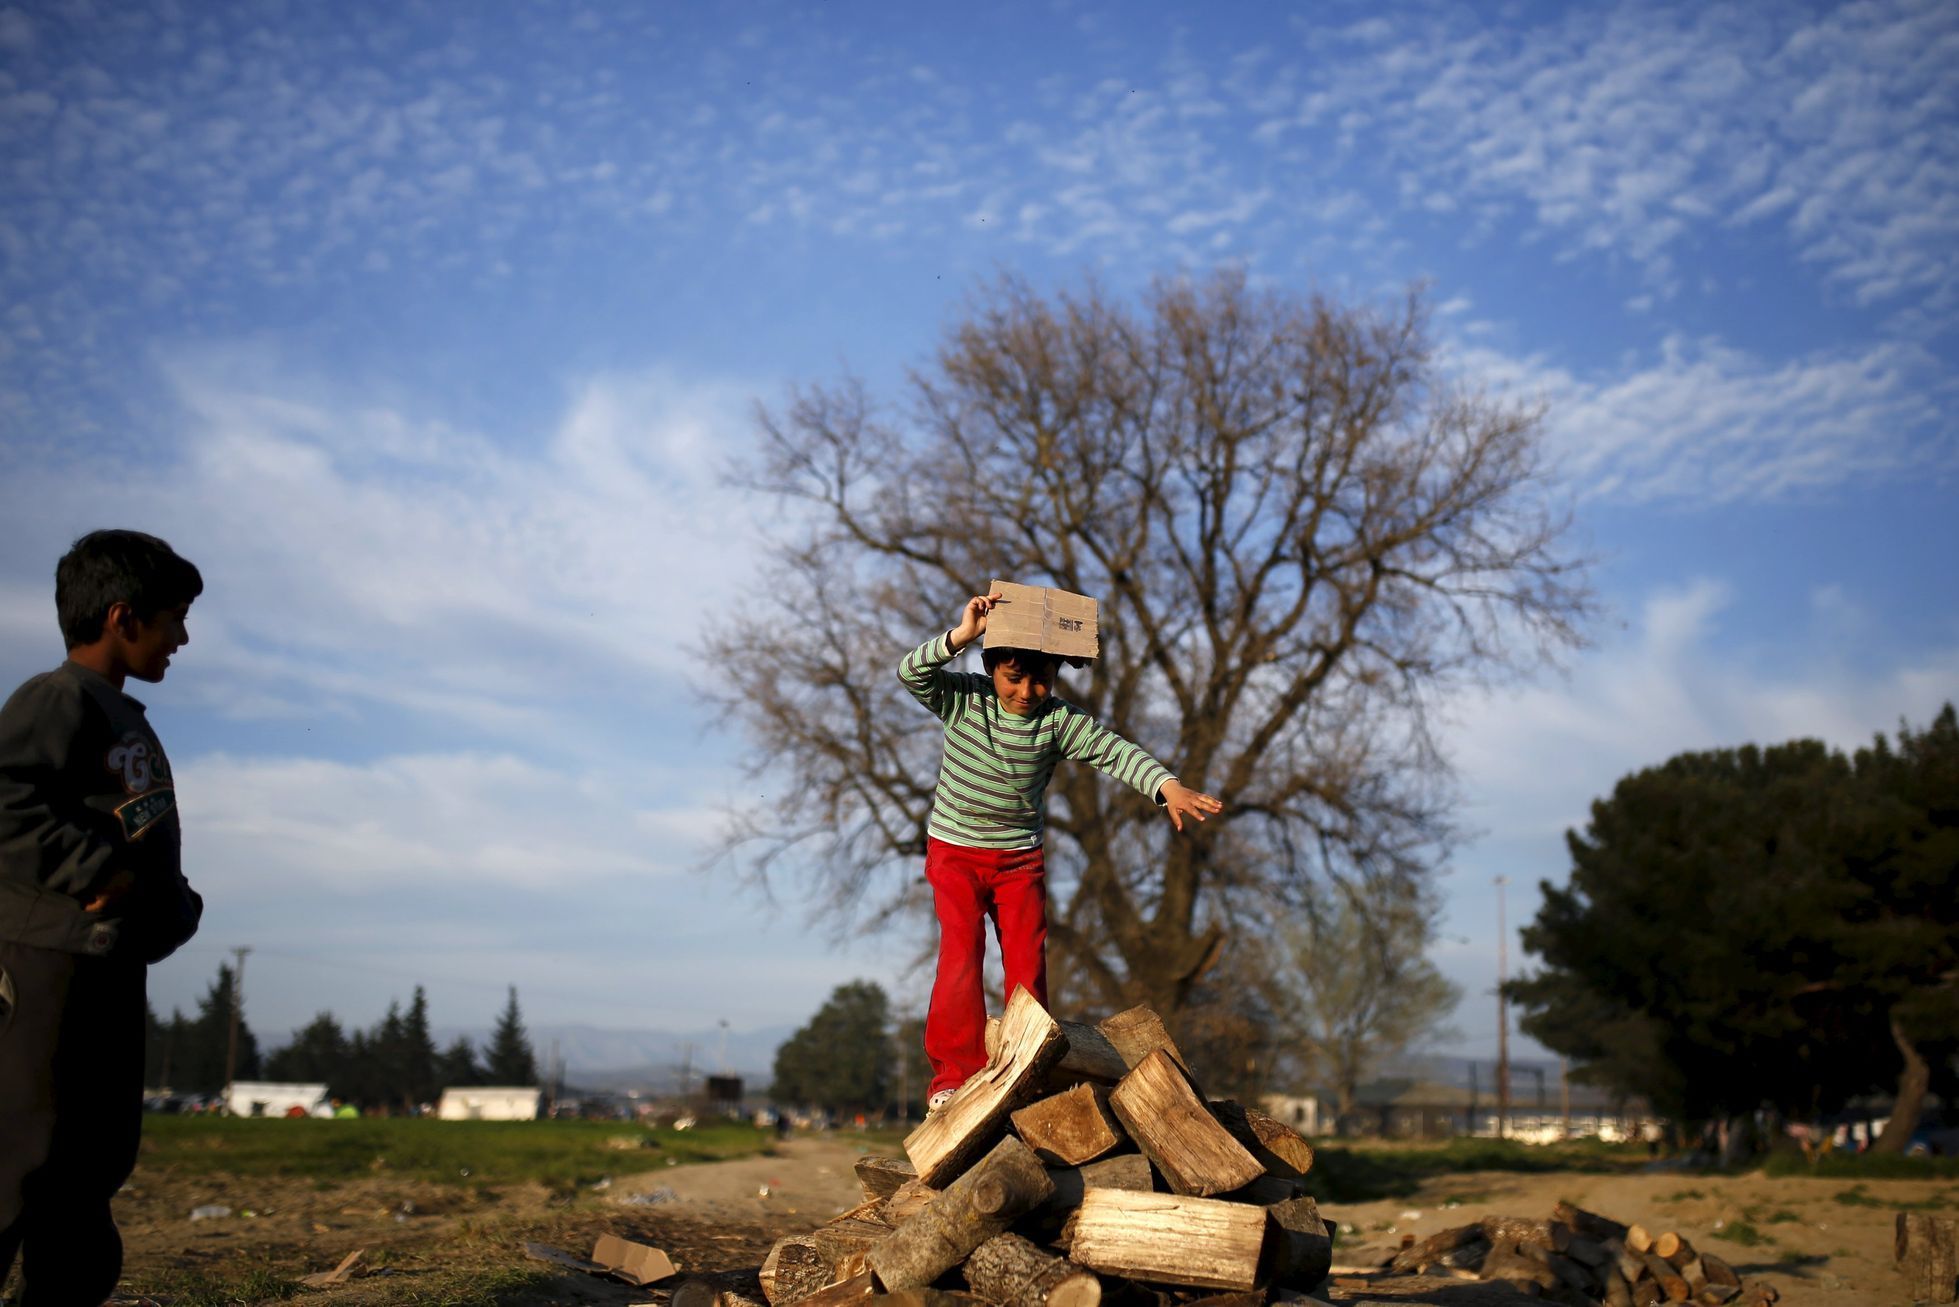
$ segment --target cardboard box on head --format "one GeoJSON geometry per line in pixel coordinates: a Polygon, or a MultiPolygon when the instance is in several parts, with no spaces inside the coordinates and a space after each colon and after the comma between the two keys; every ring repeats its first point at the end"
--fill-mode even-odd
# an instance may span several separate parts
{"type": "Polygon", "coordinates": [[[1087,660],[1099,657],[1098,604],[1093,598],[1054,588],[1024,585],[995,579],[988,592],[1003,595],[990,612],[982,646],[1032,649],[1072,660],[1087,660]]]}

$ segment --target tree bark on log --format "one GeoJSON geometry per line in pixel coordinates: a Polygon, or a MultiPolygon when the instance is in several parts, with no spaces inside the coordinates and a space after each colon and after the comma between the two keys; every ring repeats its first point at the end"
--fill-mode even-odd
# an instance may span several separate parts
{"type": "Polygon", "coordinates": [[[1213,1114],[1226,1131],[1261,1163],[1269,1174],[1290,1178],[1302,1178],[1310,1171],[1314,1157],[1311,1145],[1295,1130],[1265,1113],[1227,1099],[1214,1101],[1209,1105],[1213,1114]]]}
{"type": "Polygon", "coordinates": [[[818,1289],[854,1274],[850,1259],[862,1256],[870,1247],[892,1233],[881,1224],[855,1220],[844,1225],[825,1226],[806,1234],[788,1236],[776,1241],[759,1271],[760,1286],[771,1307],[798,1301],[818,1289]]]}
{"type": "Polygon", "coordinates": [[[1399,1272],[1413,1272],[1423,1266],[1437,1264],[1445,1254],[1474,1241],[1483,1241],[1488,1239],[1477,1223],[1443,1230],[1397,1253],[1390,1263],[1390,1269],[1399,1272]]]}
{"type": "Polygon", "coordinates": [[[911,1219],[868,1252],[868,1263],[886,1290],[925,1287],[1051,1195],[1053,1186],[1039,1162],[1021,1140],[1010,1136],[911,1219]]]}
{"type": "Polygon", "coordinates": [[[1634,1254],[1646,1268],[1651,1278],[1660,1288],[1665,1298],[1672,1302],[1686,1302],[1692,1295],[1691,1287],[1672,1264],[1655,1253],[1648,1251],[1634,1254]]]}
{"type": "Polygon", "coordinates": [[[1703,1252],[1700,1257],[1703,1270],[1710,1285],[1733,1287],[1739,1290],[1742,1282],[1737,1272],[1724,1260],[1714,1255],[1703,1252]]]}
{"type": "Polygon", "coordinates": [[[937,1198],[941,1191],[923,1183],[916,1178],[900,1186],[878,1211],[878,1218],[893,1229],[903,1225],[937,1198]]]}
{"type": "Polygon", "coordinates": [[[1325,1279],[1331,1267],[1333,1242],[1330,1229],[1319,1213],[1314,1198],[1302,1196],[1266,1207],[1268,1221],[1264,1265],[1269,1278],[1283,1287],[1304,1292],[1315,1290],[1325,1279]]]}
{"type": "Polygon", "coordinates": [[[1567,1201],[1561,1200],[1553,1208],[1553,1217],[1578,1233],[1602,1242],[1608,1240],[1624,1240],[1628,1227],[1622,1223],[1575,1206],[1567,1201]]]}
{"type": "Polygon", "coordinates": [[[1142,1060],[1110,1094],[1110,1105],[1123,1125],[1174,1192],[1195,1196],[1208,1196],[1244,1187],[1265,1170],[1211,1115],[1186,1074],[1169,1053],[1159,1047],[1142,1060]]]}
{"type": "Polygon", "coordinates": [[[1938,1303],[1959,1302],[1959,1289],[1954,1288],[1959,1279],[1959,1221],[1917,1213],[1897,1213],[1894,1238],[1894,1254],[1897,1267],[1905,1277],[1909,1295],[1914,1299],[1938,1303]]]}
{"type": "Polygon", "coordinates": [[[1102,1283],[1092,1271],[1064,1258],[1052,1256],[1018,1235],[1006,1232],[979,1245],[964,1264],[964,1276],[976,1294],[1000,1307],[1099,1307],[1102,1296],[1102,1283]]]}

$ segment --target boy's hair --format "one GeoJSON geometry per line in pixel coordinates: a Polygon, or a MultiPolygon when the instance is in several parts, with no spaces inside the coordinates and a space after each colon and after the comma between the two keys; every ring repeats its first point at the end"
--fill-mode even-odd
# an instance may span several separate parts
{"type": "Polygon", "coordinates": [[[1039,676],[1043,674],[1049,679],[1058,673],[1061,660],[1058,655],[1032,650],[1000,646],[982,648],[982,664],[989,674],[1001,663],[1011,664],[1024,674],[1039,676]]]}
{"type": "Polygon", "coordinates": [[[72,650],[100,639],[109,608],[116,602],[128,603],[138,618],[147,622],[162,611],[192,602],[204,587],[197,567],[175,553],[165,541],[144,533],[126,530],[97,530],[78,539],[56,566],[56,607],[66,647],[72,650]]]}

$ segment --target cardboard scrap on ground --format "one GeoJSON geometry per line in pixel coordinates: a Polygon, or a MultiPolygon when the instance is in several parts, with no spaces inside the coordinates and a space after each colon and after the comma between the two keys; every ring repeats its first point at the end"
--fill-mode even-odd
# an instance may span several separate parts
{"type": "Polygon", "coordinates": [[[333,1270],[306,1275],[300,1278],[300,1283],[312,1287],[324,1287],[345,1282],[351,1278],[352,1269],[364,1253],[364,1249],[358,1249],[347,1254],[333,1270]]]}
{"type": "Polygon", "coordinates": [[[678,1272],[664,1251],[650,1246],[629,1241],[610,1234],[599,1235],[589,1259],[536,1242],[523,1243],[523,1252],[532,1258],[592,1274],[610,1276],[636,1286],[649,1286],[671,1277],[678,1272]]]}
{"type": "Polygon", "coordinates": [[[1066,658],[1094,659],[1099,656],[1098,606],[1096,599],[1059,589],[1025,585],[995,579],[990,590],[1003,596],[990,611],[983,646],[1032,649],[1066,658]]]}

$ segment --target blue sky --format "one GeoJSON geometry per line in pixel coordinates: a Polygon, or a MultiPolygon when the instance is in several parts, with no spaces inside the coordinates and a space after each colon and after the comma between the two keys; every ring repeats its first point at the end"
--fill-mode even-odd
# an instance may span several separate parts
{"type": "Polygon", "coordinates": [[[1005,270],[1057,287],[1093,274],[1115,291],[1231,262],[1265,283],[1381,302],[1426,281],[1448,367],[1497,395],[1539,401],[1607,613],[1562,671],[1446,705],[1468,822],[1482,833],[1451,868],[1441,965],[1470,991],[1452,1050],[1494,1051],[1494,875],[1509,874],[1513,926],[1565,867],[1560,836],[1619,775],[1686,749],[1812,734],[1844,745],[1931,715],[1959,686],[1954,406],[1959,234],[1959,8],[1914,0],[1847,5],[1023,4],[949,6],[129,3],[0,7],[0,673],[10,684],[60,658],[48,577],[70,539],[97,524],[155,530],[205,570],[188,651],[148,700],[180,776],[190,872],[210,901],[203,935],[153,974],[157,1007],[192,1006],[230,947],[251,944],[248,1018],[269,1043],[323,1007],[364,1025],[421,981],[442,1024],[487,1024],[513,981],[533,1022],[737,1031],[802,1021],[833,985],[863,974],[918,1003],[917,935],[840,945],[697,869],[723,803],[745,796],[744,747],[700,707],[688,648],[703,620],[741,601],[772,509],[727,489],[718,473],[754,439],[754,405],[847,368],[886,386],[923,358],[978,285],[1005,270]]]}

